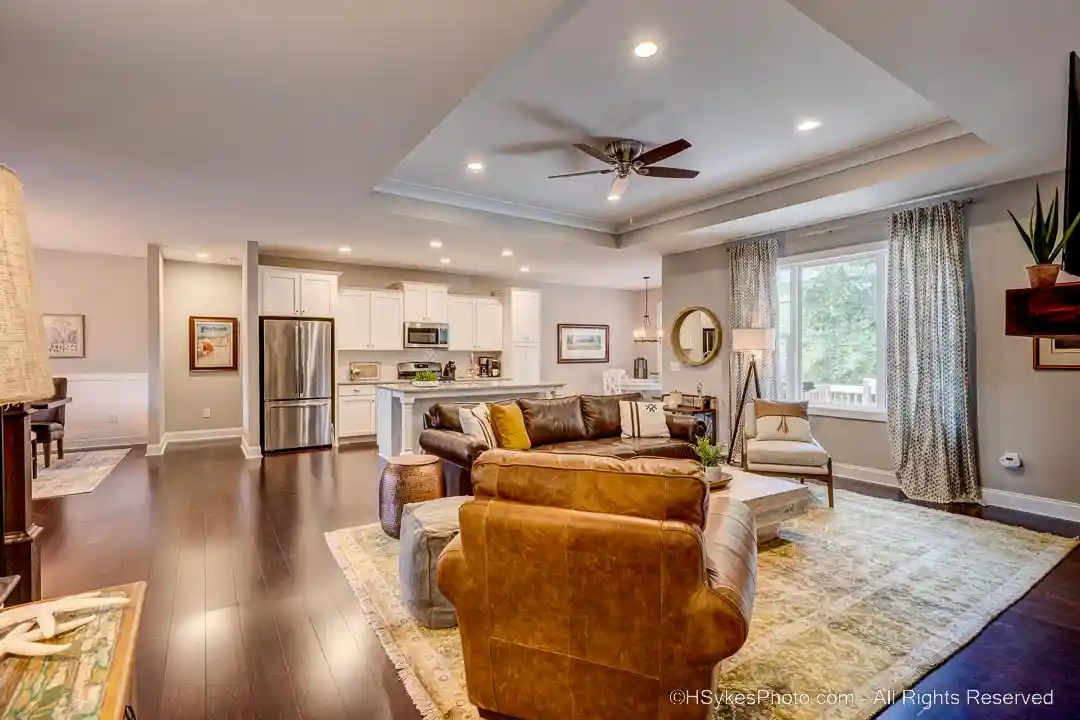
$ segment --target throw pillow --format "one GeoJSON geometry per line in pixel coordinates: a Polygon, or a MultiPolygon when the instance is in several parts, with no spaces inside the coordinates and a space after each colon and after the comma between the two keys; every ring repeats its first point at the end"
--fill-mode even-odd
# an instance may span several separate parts
{"type": "Polygon", "coordinates": [[[666,438],[670,437],[666,416],[660,402],[644,402],[620,401],[619,406],[622,437],[633,438],[666,438]]]}
{"type": "Polygon", "coordinates": [[[522,411],[516,403],[507,403],[505,404],[492,404],[489,411],[494,434],[498,442],[498,447],[510,450],[530,450],[531,442],[527,433],[522,411]]]}
{"type": "Polygon", "coordinates": [[[813,439],[807,412],[808,402],[784,402],[764,400],[755,400],[755,412],[757,429],[756,438],[763,441],[782,440],[811,443],[813,439]]]}
{"type": "Polygon", "coordinates": [[[459,414],[462,430],[465,434],[490,448],[499,447],[491,422],[488,404],[482,403],[470,408],[462,408],[459,414]]]}

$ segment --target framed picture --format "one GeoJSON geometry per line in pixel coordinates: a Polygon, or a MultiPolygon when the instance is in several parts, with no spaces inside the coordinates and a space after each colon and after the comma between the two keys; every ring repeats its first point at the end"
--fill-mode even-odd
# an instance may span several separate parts
{"type": "Polygon", "coordinates": [[[1080,370],[1080,337],[1075,338],[1033,338],[1033,366],[1035,370],[1080,370]]]}
{"type": "Polygon", "coordinates": [[[609,325],[558,324],[558,363],[609,363],[609,325]]]}
{"type": "Polygon", "coordinates": [[[237,318],[219,317],[200,317],[190,316],[189,321],[189,370],[194,371],[234,371],[238,369],[237,318]]]}
{"type": "Polygon", "coordinates": [[[85,317],[81,314],[43,314],[43,320],[47,345],[50,358],[85,358],[85,317]]]}

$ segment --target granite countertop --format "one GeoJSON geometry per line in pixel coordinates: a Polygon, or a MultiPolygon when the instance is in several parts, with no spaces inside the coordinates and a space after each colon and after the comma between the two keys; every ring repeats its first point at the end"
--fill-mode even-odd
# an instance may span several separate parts
{"type": "MultiPolygon", "coordinates": [[[[397,385],[409,385],[409,381],[387,380],[338,380],[337,385],[382,385],[386,386],[397,385]]],[[[473,383],[482,384],[486,384],[496,382],[504,382],[511,381],[513,378],[503,377],[498,378],[475,378],[471,380],[456,380],[452,385],[473,383]]]]}
{"type": "Polygon", "coordinates": [[[471,390],[489,391],[496,390],[532,390],[563,387],[566,383],[556,382],[542,382],[528,383],[502,379],[501,380],[461,381],[450,383],[441,383],[437,386],[429,387],[415,386],[408,382],[401,382],[379,383],[377,387],[402,393],[415,394],[427,394],[431,395],[453,393],[466,393],[471,390]]]}

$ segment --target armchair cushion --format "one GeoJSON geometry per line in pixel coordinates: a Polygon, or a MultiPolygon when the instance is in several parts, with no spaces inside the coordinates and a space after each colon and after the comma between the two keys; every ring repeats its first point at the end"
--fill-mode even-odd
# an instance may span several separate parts
{"type": "Polygon", "coordinates": [[[816,441],[806,442],[787,440],[765,440],[747,437],[745,451],[747,462],[759,464],[789,466],[825,467],[829,460],[829,455],[816,441]]]}

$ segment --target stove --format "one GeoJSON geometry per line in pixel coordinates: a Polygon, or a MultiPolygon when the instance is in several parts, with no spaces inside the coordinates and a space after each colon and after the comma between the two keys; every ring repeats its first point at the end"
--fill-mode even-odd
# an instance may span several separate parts
{"type": "Polygon", "coordinates": [[[419,372],[430,371],[437,373],[441,376],[442,372],[442,366],[437,362],[406,362],[397,364],[397,375],[399,380],[412,380],[419,372]]]}

